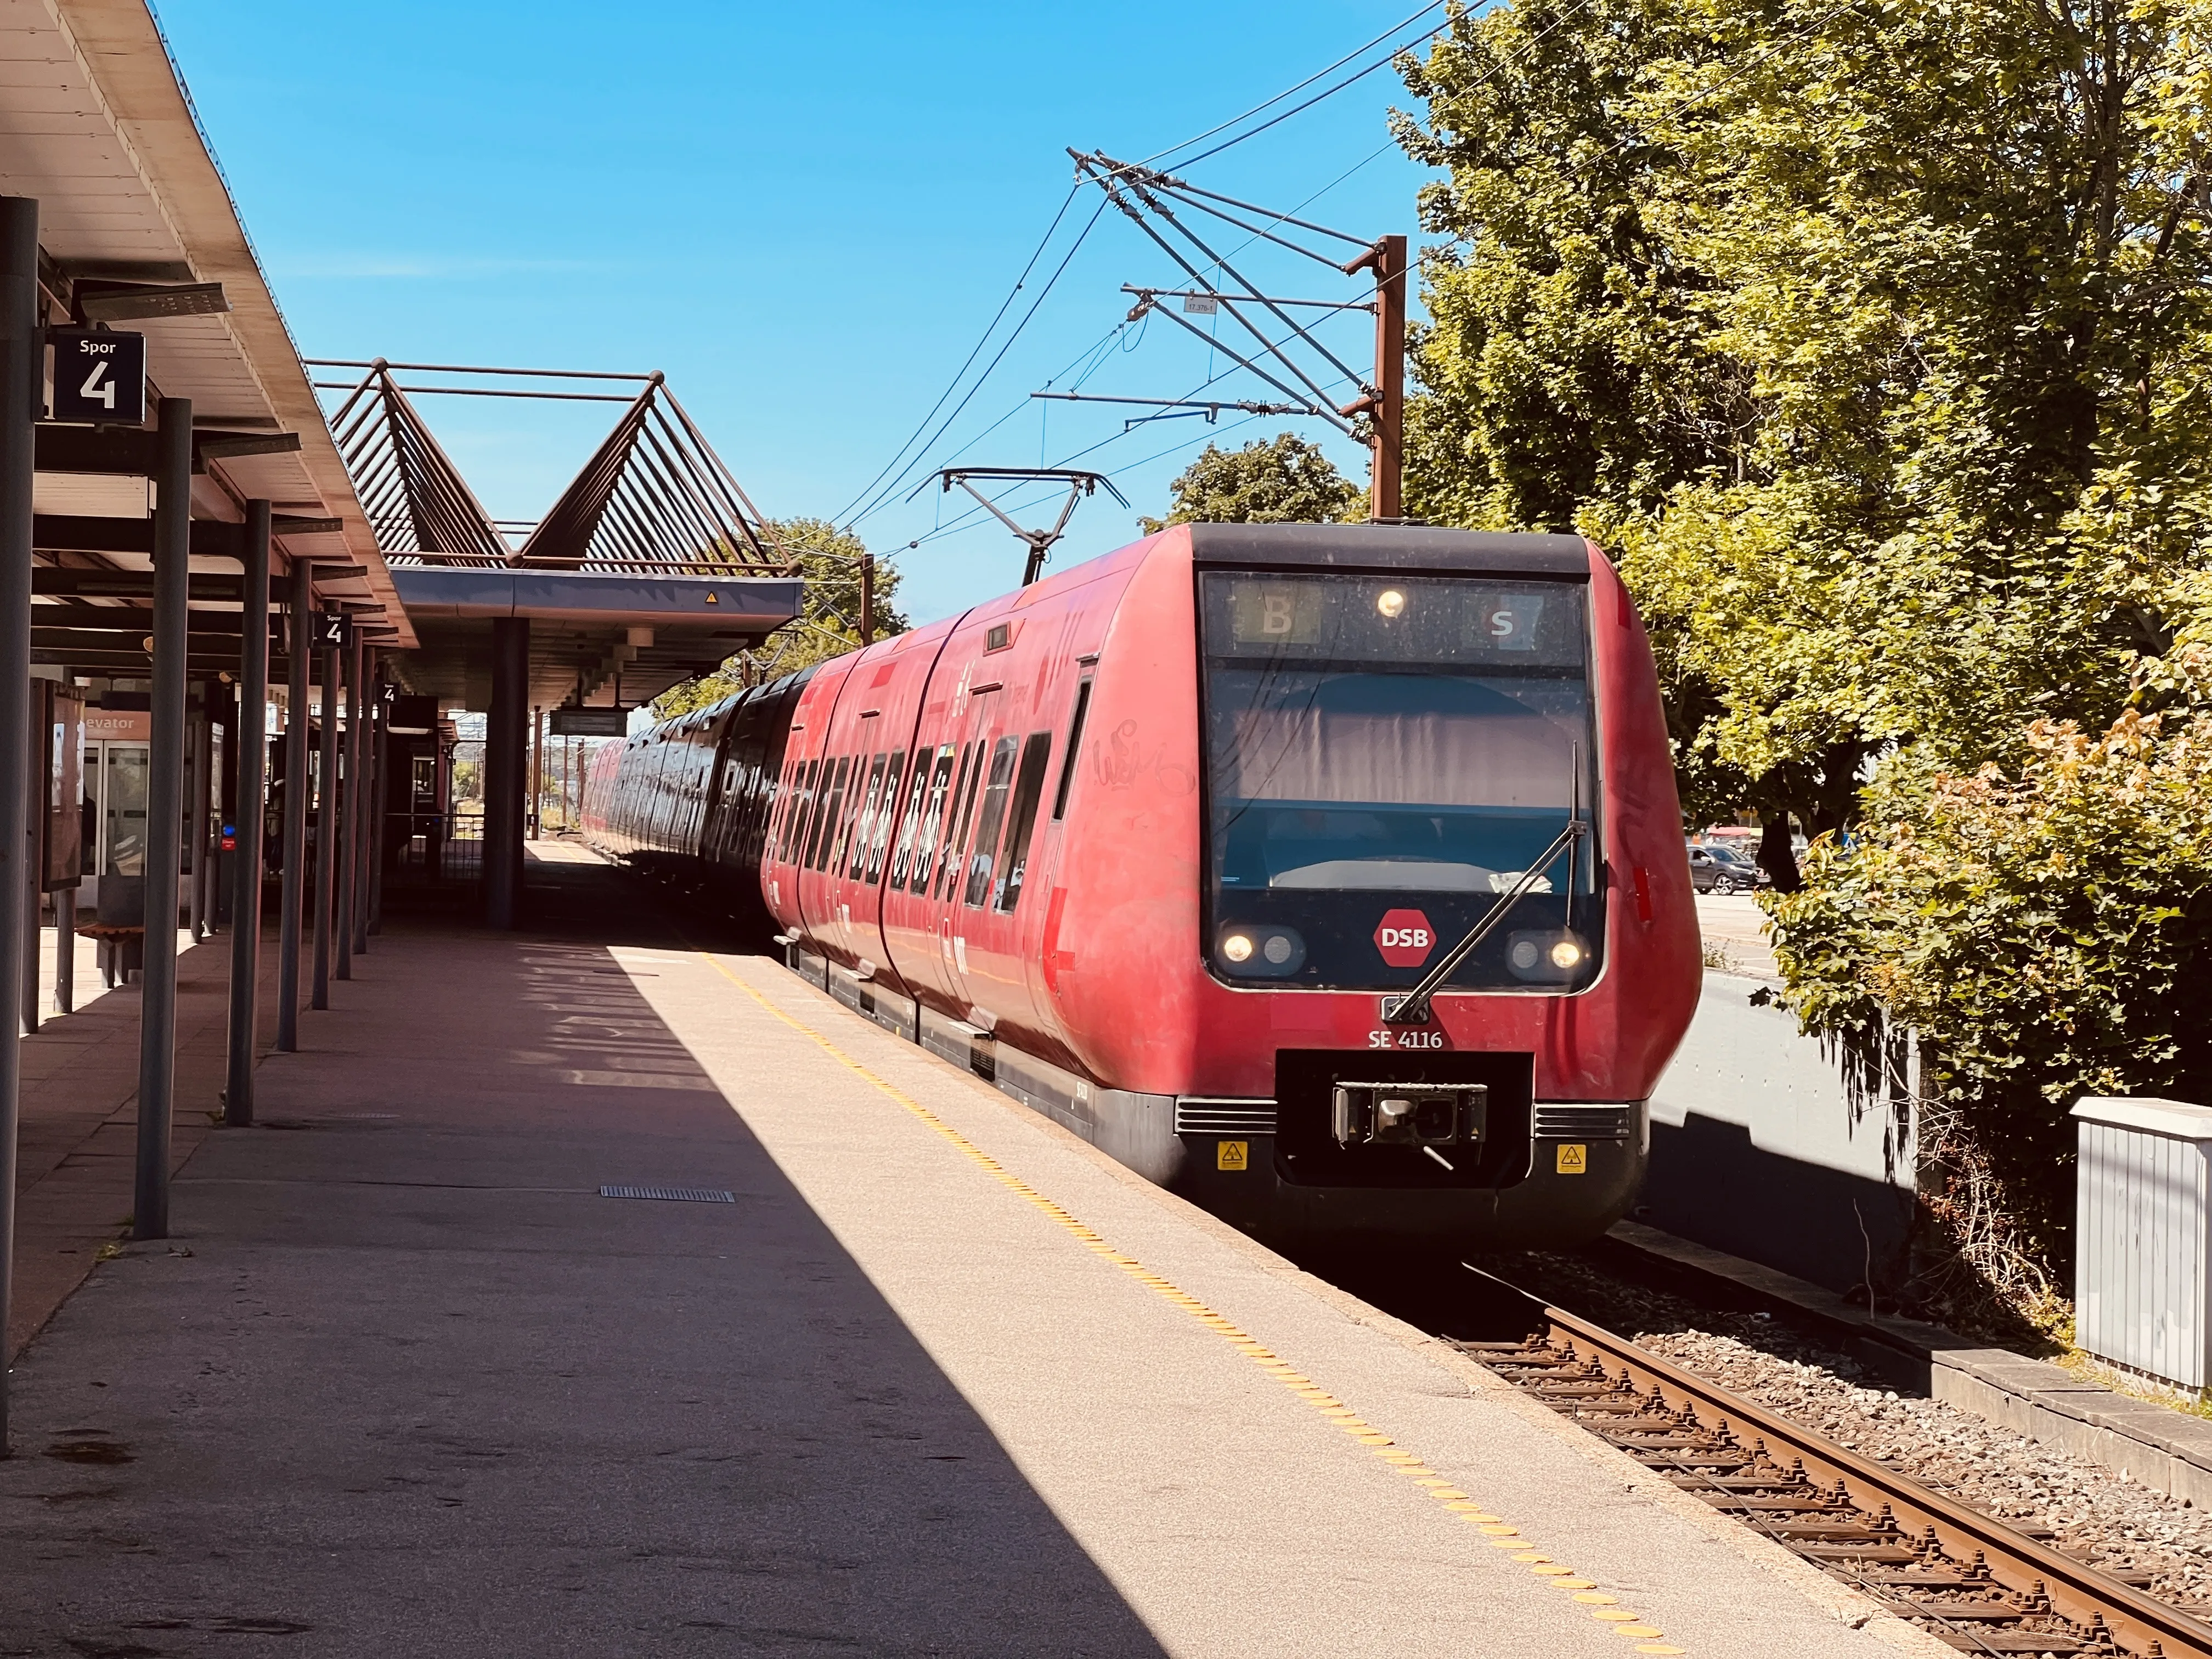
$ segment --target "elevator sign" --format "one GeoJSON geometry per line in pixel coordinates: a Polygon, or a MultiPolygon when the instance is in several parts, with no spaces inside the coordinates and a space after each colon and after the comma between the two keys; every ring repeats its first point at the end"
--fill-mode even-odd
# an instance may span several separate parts
{"type": "Polygon", "coordinates": [[[48,331],[54,350],[52,419],[63,422],[138,425],[145,421],[146,346],[143,334],[95,331],[57,330],[48,331]]]}

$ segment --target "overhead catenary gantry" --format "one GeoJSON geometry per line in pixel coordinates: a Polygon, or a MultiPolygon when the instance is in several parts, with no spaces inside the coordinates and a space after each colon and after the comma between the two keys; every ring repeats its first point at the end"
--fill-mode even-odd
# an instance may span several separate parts
{"type": "Polygon", "coordinates": [[[1280,395],[1278,399],[1123,398],[1096,393],[1041,391],[1032,396],[1063,401],[1123,404],[1202,413],[1210,423],[1224,408],[1264,415],[1297,415],[1321,420],[1348,436],[1364,436],[1370,453],[1370,517],[1381,523],[1401,519],[1408,241],[1401,234],[1364,238],[1206,190],[1160,170],[1071,149],[1079,179],[1093,183],[1184,273],[1188,287],[1124,287],[1136,299],[1128,320],[1161,315],[1198,337],[1280,395]],[[1371,300],[1285,298],[1262,290],[1211,241],[1206,219],[1290,252],[1346,276],[1372,273],[1371,300]],[[1376,320],[1373,362],[1364,369],[1348,362],[1297,313],[1370,312],[1376,320]],[[1192,316],[1228,316],[1243,337],[1230,343],[1190,320],[1192,316]]]}

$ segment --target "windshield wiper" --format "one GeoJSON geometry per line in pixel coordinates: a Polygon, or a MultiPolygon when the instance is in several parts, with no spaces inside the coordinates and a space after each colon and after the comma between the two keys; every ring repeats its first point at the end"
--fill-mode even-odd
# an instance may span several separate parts
{"type": "MultiPolygon", "coordinates": [[[[1518,881],[1496,902],[1471,931],[1431,969],[1404,999],[1382,1016],[1388,1024],[1424,1024],[1431,1020],[1431,1001],[1435,993],[1494,930],[1527,893],[1531,892],[1561,852],[1576,848],[1589,833],[1589,824],[1577,811],[1552,844],[1522,872],[1518,881]]],[[[1568,876],[1569,903],[1571,907],[1576,860],[1571,859],[1568,876]]]]}

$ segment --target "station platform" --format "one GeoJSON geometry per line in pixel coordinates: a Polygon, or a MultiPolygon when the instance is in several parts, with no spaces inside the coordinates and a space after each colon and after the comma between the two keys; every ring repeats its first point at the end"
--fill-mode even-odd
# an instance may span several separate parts
{"type": "Polygon", "coordinates": [[[495,935],[394,919],[295,1054],[264,1062],[259,1128],[206,1134],[175,1185],[176,1237],[105,1260],[16,1361],[18,1452],[0,1470],[0,1653],[35,1655],[680,1655],[1701,1656],[1703,1659],[1948,1652],[1555,1418],[1448,1348],[1300,1271],[963,1073],[861,1020],[769,960],[721,951],[624,873],[576,861],[532,870],[538,935],[495,935]]]}
{"type": "MultiPolygon", "coordinates": [[[[47,1321],[128,1224],[133,1203],[140,1001],[137,985],[105,986],[91,939],[80,939],[72,963],[73,1012],[52,1013],[58,966],[55,929],[42,928],[40,954],[41,1024],[23,1040],[15,1282],[3,1347],[10,1357],[47,1321]]],[[[220,1115],[227,1060],[229,935],[213,935],[195,944],[187,930],[175,935],[178,960],[176,1100],[172,1161],[188,1159],[220,1115]]],[[[262,957],[259,1030],[264,1050],[273,1042],[276,1002],[276,935],[271,927],[262,957]]]]}

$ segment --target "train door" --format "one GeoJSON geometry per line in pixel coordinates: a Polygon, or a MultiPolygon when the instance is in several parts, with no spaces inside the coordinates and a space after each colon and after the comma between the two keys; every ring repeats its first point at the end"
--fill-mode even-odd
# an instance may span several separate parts
{"type": "Polygon", "coordinates": [[[925,709],[915,744],[896,841],[890,851],[882,892],[880,927],[891,963],[908,989],[947,1010],[955,1007],[949,937],[941,941],[936,929],[937,908],[929,898],[938,882],[939,856],[965,776],[960,763],[963,744],[948,721],[949,704],[925,709]]]}
{"type": "Polygon", "coordinates": [[[1094,651],[1078,656],[1079,673],[1068,708],[1060,721],[1060,741],[1048,767],[1049,783],[1039,806],[1039,816],[1024,879],[1028,909],[1021,928],[1022,955],[1030,981],[1031,1002],[1048,1024],[1058,1024],[1049,1012],[1058,994],[1060,971],[1066,957],[1060,935],[1066,902],[1060,867],[1082,753],[1097,658],[1094,651]]]}
{"type": "Polygon", "coordinates": [[[947,1010],[965,1018],[975,1004],[967,985],[968,939],[962,927],[961,897],[965,882],[967,850],[972,841],[997,732],[1001,687],[974,687],[953,699],[954,716],[940,728],[945,734],[932,758],[933,800],[936,774],[946,776],[940,816],[922,826],[908,873],[908,896],[921,902],[908,910],[909,920],[927,931],[931,954],[919,981],[938,990],[947,1010]]]}
{"type": "Polygon", "coordinates": [[[820,757],[803,752],[804,730],[794,730],[786,763],[786,776],[779,793],[782,802],[771,823],[762,866],[770,911],[790,929],[804,927],[799,902],[798,872],[805,827],[812,811],[821,766],[820,757]]]}
{"type": "Polygon", "coordinates": [[[873,954],[866,947],[872,943],[858,872],[864,865],[873,821],[884,795],[885,774],[892,757],[889,750],[873,744],[882,721],[872,719],[860,722],[846,734],[852,747],[842,788],[842,798],[835,821],[825,829],[819,862],[825,903],[824,935],[854,963],[873,954]],[[856,902],[863,904],[863,916],[856,924],[854,910],[856,902]]]}
{"type": "Polygon", "coordinates": [[[781,906],[802,933],[824,943],[835,937],[830,926],[836,914],[820,873],[826,866],[829,845],[846,807],[853,758],[842,734],[839,708],[854,660],[848,656],[823,665],[803,692],[793,726],[793,748],[803,750],[809,763],[800,803],[786,836],[776,878],[791,884],[782,891],[781,906]]]}
{"type": "Polygon", "coordinates": [[[1051,1058],[1051,1021],[1034,992],[1033,960],[1042,930],[1039,915],[1049,899],[1049,874],[1037,861],[1048,852],[1049,790],[1068,732],[1065,725],[1083,672],[1071,642],[1083,614],[1085,582],[1030,591],[1016,601],[1017,621],[1008,635],[992,629],[987,641],[1006,640],[1004,707],[987,755],[980,755],[975,821],[963,847],[954,935],[966,938],[965,986],[971,1000],[989,1009],[1021,1043],[1051,1058]]]}
{"type": "Polygon", "coordinates": [[[88,907],[97,909],[105,898],[112,915],[127,918],[143,910],[150,746],[144,741],[105,739],[88,743],[83,781],[94,833],[83,843],[88,907]]]}

